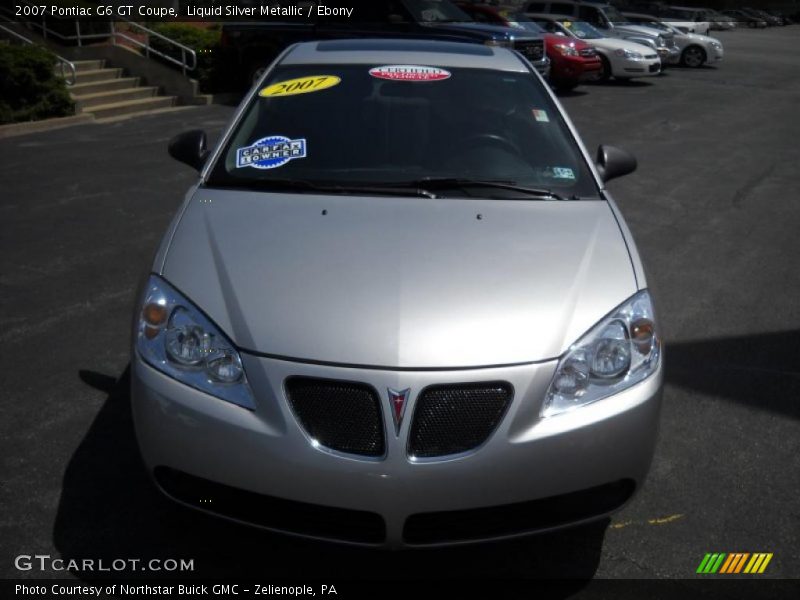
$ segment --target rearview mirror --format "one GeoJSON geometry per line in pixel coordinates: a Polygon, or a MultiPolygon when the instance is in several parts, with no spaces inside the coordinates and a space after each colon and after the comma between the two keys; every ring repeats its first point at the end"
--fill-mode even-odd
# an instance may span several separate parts
{"type": "Polygon", "coordinates": [[[596,167],[603,181],[606,182],[618,177],[626,175],[636,170],[637,166],[637,160],[633,155],[623,149],[612,146],[604,145],[600,145],[598,149],[596,161],[596,167]]]}
{"type": "Polygon", "coordinates": [[[205,132],[201,130],[192,130],[180,134],[174,137],[170,142],[168,147],[168,151],[171,157],[192,167],[200,171],[204,165],[208,155],[207,144],[207,138],[205,132]]]}

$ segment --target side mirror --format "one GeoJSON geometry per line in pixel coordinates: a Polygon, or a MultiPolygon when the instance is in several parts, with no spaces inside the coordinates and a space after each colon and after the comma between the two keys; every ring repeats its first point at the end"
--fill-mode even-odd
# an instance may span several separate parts
{"type": "Polygon", "coordinates": [[[637,166],[637,160],[633,155],[622,149],[613,146],[599,145],[596,161],[596,166],[601,177],[604,182],[626,175],[636,170],[637,166]]]}
{"type": "Polygon", "coordinates": [[[169,142],[168,151],[171,157],[192,167],[199,171],[204,165],[208,155],[207,142],[207,138],[205,132],[201,130],[192,130],[180,134],[176,136],[169,142]]]}

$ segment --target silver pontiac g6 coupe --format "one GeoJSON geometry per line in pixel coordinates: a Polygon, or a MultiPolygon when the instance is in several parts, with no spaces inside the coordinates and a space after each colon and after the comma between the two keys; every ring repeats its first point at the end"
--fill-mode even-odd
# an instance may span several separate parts
{"type": "Polygon", "coordinates": [[[634,170],[637,162],[622,150],[602,145],[593,163],[561,106],[525,57],[504,48],[418,40],[339,40],[295,45],[281,55],[248,94],[214,150],[207,151],[205,133],[193,130],[172,139],[170,154],[201,171],[165,235],[137,302],[133,335],[132,400],[138,442],[148,471],[164,494],[185,505],[243,523],[306,537],[385,547],[426,546],[504,538],[577,524],[606,516],[627,502],[644,480],[653,454],[662,388],[661,339],[636,246],[604,182],[634,170]]]}

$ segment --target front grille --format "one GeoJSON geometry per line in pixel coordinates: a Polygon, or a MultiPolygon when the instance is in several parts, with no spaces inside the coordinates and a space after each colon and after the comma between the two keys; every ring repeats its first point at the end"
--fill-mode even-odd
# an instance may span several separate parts
{"type": "Polygon", "coordinates": [[[423,390],[417,399],[409,438],[408,449],[409,456],[423,458],[456,454],[472,450],[485,442],[500,422],[513,396],[513,390],[509,384],[502,382],[473,383],[431,386],[423,390]]]}
{"type": "Polygon", "coordinates": [[[658,57],[658,55],[656,54],[645,54],[644,57],[646,59],[654,59],[658,57]]]}
{"type": "Polygon", "coordinates": [[[533,40],[529,41],[515,42],[514,48],[518,51],[530,61],[532,62],[541,61],[545,53],[544,46],[544,42],[541,40],[533,40]]]}
{"type": "Polygon", "coordinates": [[[584,48],[579,51],[580,56],[585,57],[593,57],[597,55],[596,49],[592,48],[584,48]]]}
{"type": "Polygon", "coordinates": [[[264,495],[211,481],[160,465],[154,469],[154,477],[161,488],[171,497],[186,504],[218,515],[274,530],[308,536],[362,544],[382,544],[386,537],[386,527],[382,516],[371,512],[323,506],[264,495]]]}
{"type": "Polygon", "coordinates": [[[372,387],[362,384],[344,381],[299,377],[293,377],[286,380],[285,387],[288,400],[299,422],[311,438],[323,446],[341,452],[374,457],[382,456],[385,451],[385,441],[383,421],[378,395],[372,387]]]}
{"type": "Polygon", "coordinates": [[[409,544],[421,545],[496,538],[537,531],[595,518],[616,510],[630,498],[636,487],[632,480],[626,479],[588,489],[537,500],[499,506],[464,510],[423,513],[410,516],[405,523],[403,533],[404,541],[409,544]]]}

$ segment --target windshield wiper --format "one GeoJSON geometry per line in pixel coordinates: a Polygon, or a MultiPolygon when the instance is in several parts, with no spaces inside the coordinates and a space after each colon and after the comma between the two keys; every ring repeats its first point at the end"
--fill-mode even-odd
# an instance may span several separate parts
{"type": "Polygon", "coordinates": [[[440,190],[452,188],[461,188],[461,189],[473,187],[505,190],[517,192],[530,196],[545,198],[551,198],[557,200],[564,200],[565,198],[550,190],[533,188],[517,185],[514,181],[494,180],[483,180],[463,178],[426,178],[417,180],[408,183],[408,185],[427,190],[440,190]]]}
{"type": "Polygon", "coordinates": [[[340,183],[319,182],[307,180],[273,179],[265,179],[261,180],[244,180],[231,183],[231,187],[250,189],[262,191],[295,191],[313,193],[358,194],[407,196],[415,196],[429,198],[437,198],[436,194],[424,189],[420,189],[414,186],[398,185],[388,185],[376,184],[364,185],[356,183],[340,183]]]}

